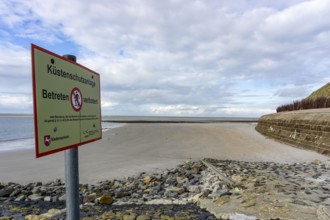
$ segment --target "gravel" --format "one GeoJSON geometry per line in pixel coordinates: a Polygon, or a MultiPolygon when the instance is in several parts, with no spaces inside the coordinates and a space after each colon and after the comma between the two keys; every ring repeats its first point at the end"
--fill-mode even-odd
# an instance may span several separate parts
{"type": "MultiPolygon", "coordinates": [[[[123,179],[117,179],[100,182],[96,184],[81,184],[79,190],[80,196],[81,218],[86,219],[235,219],[280,219],[284,218],[295,219],[330,219],[330,175],[328,171],[330,167],[330,161],[322,162],[317,160],[311,163],[282,164],[270,162],[251,162],[210,159],[205,159],[201,161],[189,161],[176,167],[157,173],[144,173],[123,179]]],[[[0,215],[9,219],[32,219],[37,216],[49,219],[65,219],[66,215],[65,204],[65,186],[62,180],[58,179],[44,184],[39,182],[22,185],[14,183],[0,183],[0,215]]]]}

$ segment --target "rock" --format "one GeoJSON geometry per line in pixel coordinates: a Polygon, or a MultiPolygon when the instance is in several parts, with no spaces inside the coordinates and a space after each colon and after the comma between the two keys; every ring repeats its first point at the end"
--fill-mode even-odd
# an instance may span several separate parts
{"type": "Polygon", "coordinates": [[[129,193],[123,189],[119,188],[120,189],[116,189],[114,193],[116,198],[121,198],[129,195],[129,193]]]}
{"type": "Polygon", "coordinates": [[[317,216],[319,220],[329,220],[330,218],[330,207],[320,206],[319,208],[318,206],[317,212],[317,216]]]}
{"type": "Polygon", "coordinates": [[[23,201],[27,198],[26,197],[25,195],[21,195],[17,197],[14,201],[19,202],[23,201]]]}
{"type": "Polygon", "coordinates": [[[326,185],[320,187],[324,190],[330,192],[330,183],[329,185],[326,186],[326,185]]]}
{"type": "MultiPolygon", "coordinates": [[[[329,174],[330,162],[318,164],[311,163],[301,164],[281,164],[265,162],[255,162],[211,160],[210,163],[224,176],[234,180],[235,184],[228,183],[216,172],[206,168],[199,162],[189,162],[157,174],[143,174],[121,180],[110,180],[101,182],[95,185],[87,184],[81,185],[79,190],[83,203],[81,209],[93,214],[92,209],[98,209],[103,204],[125,205],[132,204],[177,204],[196,203],[202,205],[204,201],[208,201],[217,207],[223,205],[222,209],[229,209],[227,214],[248,210],[251,215],[255,215],[263,219],[259,214],[267,210],[275,212],[272,216],[285,219],[285,216],[276,215],[280,208],[279,214],[295,212],[291,207],[297,207],[313,211],[315,217],[310,219],[316,219],[316,209],[321,205],[327,208],[320,208],[320,216],[324,216],[324,212],[328,213],[330,205],[330,178],[329,174]],[[111,192],[107,197],[105,192],[111,192]],[[97,195],[102,195],[99,199],[97,195]]],[[[40,204],[48,204],[48,202],[58,202],[52,208],[59,204],[63,205],[65,200],[65,187],[61,183],[51,182],[44,185],[40,183],[31,183],[25,186],[13,183],[0,184],[0,192],[10,188],[15,190],[5,197],[0,197],[0,201],[10,202],[14,201],[18,204],[23,204],[25,199],[28,203],[39,204],[30,206],[28,214],[33,214],[37,211],[32,211],[33,207],[38,208],[40,204]],[[37,202],[31,202],[30,199],[36,199],[37,202]],[[47,202],[39,201],[40,198],[47,202]]],[[[198,216],[193,213],[179,211],[174,209],[152,216],[151,212],[143,212],[153,219],[161,219],[161,215],[173,219],[214,219],[214,217],[209,217],[208,213],[198,216]]],[[[108,218],[119,219],[135,220],[142,215],[140,209],[136,212],[129,210],[125,212],[118,212],[108,213],[108,218]]],[[[65,214],[60,214],[59,220],[65,218],[65,214]]],[[[44,213],[43,218],[47,215],[51,213],[44,213]]],[[[36,216],[41,220],[41,215],[36,216]]]]}
{"type": "Polygon", "coordinates": [[[0,220],[12,220],[14,218],[10,217],[5,216],[1,217],[0,216],[0,220]]]}
{"type": "Polygon", "coordinates": [[[199,179],[197,178],[192,178],[189,183],[192,185],[197,185],[199,183],[199,179]]]}
{"type": "Polygon", "coordinates": [[[49,190],[50,189],[44,186],[41,186],[39,189],[42,194],[45,193],[47,193],[49,190]]]}
{"type": "Polygon", "coordinates": [[[48,210],[47,214],[48,212],[48,214],[53,216],[66,212],[66,209],[51,209],[49,210],[48,210]]]}
{"type": "Polygon", "coordinates": [[[177,182],[176,178],[170,177],[166,179],[165,183],[169,185],[174,186],[178,183],[177,182]]]}
{"type": "Polygon", "coordinates": [[[301,200],[296,199],[291,202],[298,205],[304,205],[302,206],[308,205],[306,202],[301,200]]]}
{"type": "Polygon", "coordinates": [[[189,179],[186,177],[182,177],[178,176],[177,178],[176,176],[176,180],[178,184],[183,184],[189,182],[189,179]]]}
{"type": "Polygon", "coordinates": [[[204,197],[208,197],[209,195],[212,191],[210,189],[206,188],[207,189],[203,189],[202,192],[202,196],[204,197]]]}
{"type": "Polygon", "coordinates": [[[233,215],[231,215],[229,219],[234,220],[256,220],[258,219],[254,216],[248,216],[243,214],[237,213],[233,215]]]}
{"type": "Polygon", "coordinates": [[[202,194],[197,194],[193,196],[190,200],[194,203],[196,204],[196,202],[197,204],[202,194]]]}
{"type": "Polygon", "coordinates": [[[42,186],[42,182],[37,182],[33,184],[35,187],[40,186],[42,186]]]}
{"type": "Polygon", "coordinates": [[[35,187],[30,191],[34,194],[40,193],[40,187],[38,186],[36,187],[35,187]]]}
{"type": "Polygon", "coordinates": [[[60,186],[60,185],[64,185],[65,183],[66,182],[62,179],[55,179],[54,182],[54,184],[60,186]]]}
{"type": "Polygon", "coordinates": [[[63,195],[59,197],[58,198],[59,201],[66,201],[66,194],[63,195]]]}
{"type": "Polygon", "coordinates": [[[14,192],[15,189],[10,187],[6,187],[8,188],[4,188],[0,190],[0,197],[9,197],[12,192],[14,192]]]}
{"type": "MultiPolygon", "coordinates": [[[[189,215],[188,217],[186,213],[176,213],[174,217],[175,217],[175,220],[184,220],[191,219],[190,217],[189,219],[189,215]]],[[[202,217],[201,219],[203,219],[202,217]]]]}
{"type": "Polygon", "coordinates": [[[149,190],[149,194],[154,195],[159,193],[162,189],[162,187],[160,186],[153,186],[155,187],[151,187],[149,190]]]}
{"type": "Polygon", "coordinates": [[[251,207],[256,205],[256,200],[257,199],[253,198],[250,197],[242,201],[242,206],[245,207],[251,207]]]}
{"type": "Polygon", "coordinates": [[[45,198],[44,196],[44,201],[47,202],[51,202],[52,201],[52,197],[50,196],[46,196],[45,198]]]}
{"type": "Polygon", "coordinates": [[[125,215],[121,218],[124,220],[136,220],[136,215],[125,215]]]}
{"type": "Polygon", "coordinates": [[[185,190],[182,188],[172,186],[172,187],[167,188],[166,191],[176,192],[178,194],[182,194],[185,190]]]}
{"type": "Polygon", "coordinates": [[[235,188],[230,191],[231,193],[236,194],[241,194],[245,191],[243,189],[235,187],[235,188]]]}
{"type": "Polygon", "coordinates": [[[108,194],[106,193],[101,196],[102,197],[97,198],[98,203],[107,205],[111,205],[113,202],[113,198],[108,194]]]}
{"type": "Polygon", "coordinates": [[[161,215],[160,219],[163,220],[175,220],[174,217],[173,217],[166,215],[161,215]]]}
{"type": "Polygon", "coordinates": [[[267,187],[265,186],[258,186],[260,187],[256,187],[256,192],[259,193],[264,193],[268,191],[267,187]]]}
{"type": "Polygon", "coordinates": [[[118,219],[113,217],[116,217],[116,213],[115,213],[112,211],[106,211],[108,212],[104,212],[100,217],[99,215],[99,219],[111,219],[109,218],[114,219],[118,219]]]}
{"type": "Polygon", "coordinates": [[[25,220],[39,220],[40,219],[38,215],[27,215],[26,217],[25,215],[25,220]]]}
{"type": "Polygon", "coordinates": [[[200,193],[201,191],[200,192],[200,187],[196,185],[191,185],[187,187],[187,190],[192,193],[200,193]]]}
{"type": "Polygon", "coordinates": [[[220,197],[224,195],[226,195],[230,192],[229,191],[228,189],[223,189],[215,188],[214,191],[213,191],[211,196],[216,197],[220,197]]]}
{"type": "Polygon", "coordinates": [[[151,217],[146,215],[140,215],[135,219],[138,220],[151,220],[151,217]]]}
{"type": "Polygon", "coordinates": [[[96,193],[92,193],[88,195],[87,195],[83,198],[83,202],[86,203],[90,203],[95,201],[96,197],[96,193]]]}
{"type": "Polygon", "coordinates": [[[229,202],[230,200],[229,196],[222,196],[224,197],[220,197],[215,200],[215,203],[220,206],[224,204],[229,202]]]}
{"type": "Polygon", "coordinates": [[[137,193],[132,193],[131,196],[133,198],[139,198],[141,196],[137,193]]]}
{"type": "Polygon", "coordinates": [[[312,178],[316,179],[320,177],[321,175],[322,177],[322,173],[317,173],[313,175],[312,174],[312,178]]]}
{"type": "Polygon", "coordinates": [[[44,197],[38,194],[33,194],[27,197],[29,198],[29,199],[33,201],[40,201],[44,199],[44,197]]]}
{"type": "Polygon", "coordinates": [[[243,179],[243,177],[239,175],[235,175],[231,176],[231,179],[237,184],[241,184],[243,179]]]}
{"type": "Polygon", "coordinates": [[[152,177],[148,176],[144,178],[144,184],[147,185],[151,183],[152,181],[152,177]]]}
{"type": "Polygon", "coordinates": [[[20,189],[16,189],[8,196],[11,197],[15,197],[21,193],[21,190],[20,189]]]}
{"type": "Polygon", "coordinates": [[[45,213],[38,215],[29,215],[24,218],[27,220],[47,220],[52,218],[56,215],[62,214],[62,213],[66,212],[66,209],[60,209],[62,210],[56,209],[51,209],[46,213],[45,213]]]}
{"type": "Polygon", "coordinates": [[[177,198],[178,194],[178,193],[170,191],[166,191],[164,194],[165,197],[170,198],[177,198]]]}
{"type": "Polygon", "coordinates": [[[306,193],[304,194],[311,195],[312,193],[313,192],[307,189],[304,191],[306,193]]]}

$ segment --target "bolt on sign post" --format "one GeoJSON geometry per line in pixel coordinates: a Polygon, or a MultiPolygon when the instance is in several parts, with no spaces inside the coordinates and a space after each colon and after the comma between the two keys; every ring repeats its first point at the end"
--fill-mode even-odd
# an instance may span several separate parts
{"type": "Polygon", "coordinates": [[[31,48],[32,62],[33,92],[35,129],[36,155],[37,158],[61,151],[65,150],[65,163],[67,219],[80,219],[79,202],[79,181],[78,158],[78,146],[98,140],[102,138],[101,119],[100,96],[100,78],[98,74],[81,65],[77,64],[75,56],[69,55],[65,55],[62,57],[42,48],[32,44],[31,48]]]}

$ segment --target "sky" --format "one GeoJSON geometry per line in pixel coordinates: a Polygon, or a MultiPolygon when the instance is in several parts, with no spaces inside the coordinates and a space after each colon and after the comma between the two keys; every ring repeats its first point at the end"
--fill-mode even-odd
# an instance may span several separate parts
{"type": "Polygon", "coordinates": [[[77,56],[77,62],[100,74],[101,82],[101,101],[102,115],[165,116],[247,117],[255,117],[276,112],[278,106],[302,99],[330,81],[330,0],[315,0],[311,1],[293,0],[237,0],[233,1],[223,0],[94,0],[8,0],[0,2],[0,113],[33,113],[31,55],[31,44],[35,44],[60,55],[71,54],[77,56]]]}

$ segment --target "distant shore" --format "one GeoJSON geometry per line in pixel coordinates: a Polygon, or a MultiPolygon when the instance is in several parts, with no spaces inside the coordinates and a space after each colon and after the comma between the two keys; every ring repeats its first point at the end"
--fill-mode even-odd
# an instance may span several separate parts
{"type": "Polygon", "coordinates": [[[248,122],[246,123],[258,122],[258,118],[248,117],[186,117],[154,116],[103,116],[101,120],[105,122],[124,123],[217,123],[230,122],[243,123],[248,122]]]}
{"type": "Polygon", "coordinates": [[[8,114],[0,113],[0,118],[33,118],[33,114],[8,114]]]}

